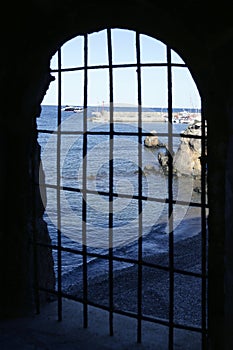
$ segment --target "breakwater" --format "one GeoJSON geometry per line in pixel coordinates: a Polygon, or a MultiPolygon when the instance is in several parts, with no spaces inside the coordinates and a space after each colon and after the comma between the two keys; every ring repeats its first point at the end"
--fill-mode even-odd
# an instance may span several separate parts
{"type": "MultiPolygon", "coordinates": [[[[113,113],[113,121],[116,122],[138,122],[138,112],[134,111],[128,112],[120,112],[118,111],[113,113]]],[[[151,111],[145,112],[143,110],[142,115],[142,121],[145,122],[165,122],[167,121],[166,117],[164,113],[158,112],[149,112],[151,111]]],[[[96,122],[109,122],[110,120],[110,112],[108,111],[102,111],[100,112],[93,112],[91,117],[91,121],[96,122]]]]}

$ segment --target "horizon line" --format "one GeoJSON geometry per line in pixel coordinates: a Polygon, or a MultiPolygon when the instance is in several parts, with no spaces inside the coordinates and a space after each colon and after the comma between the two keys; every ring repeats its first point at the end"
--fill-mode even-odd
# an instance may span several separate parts
{"type": "MultiPolygon", "coordinates": [[[[139,105],[123,104],[114,104],[115,107],[122,108],[137,108],[138,106],[139,105]]],[[[185,106],[181,106],[179,107],[171,107],[174,109],[196,109],[201,110],[201,107],[185,106]]],[[[142,108],[149,108],[168,109],[168,107],[154,106],[142,106],[142,108]]],[[[83,107],[83,105],[69,104],[61,104],[61,107],[69,106],[76,107],[83,107]]],[[[41,106],[47,106],[56,107],[59,105],[55,104],[41,104],[41,106]]],[[[86,107],[95,107],[102,108],[102,106],[101,105],[91,104],[86,107]]],[[[106,104],[104,107],[109,108],[110,106],[106,104]]]]}

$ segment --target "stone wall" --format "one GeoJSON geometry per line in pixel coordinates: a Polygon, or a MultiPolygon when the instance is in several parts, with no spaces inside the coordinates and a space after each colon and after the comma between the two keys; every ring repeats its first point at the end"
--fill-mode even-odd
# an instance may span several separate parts
{"type": "MultiPolygon", "coordinates": [[[[40,112],[40,104],[47,89],[50,81],[49,67],[40,61],[40,53],[30,53],[31,49],[26,50],[22,42],[22,48],[18,53],[16,65],[11,66],[14,53],[13,47],[9,46],[0,59],[6,63],[1,66],[0,82],[1,98],[0,121],[0,148],[1,170],[0,175],[1,185],[0,205],[1,203],[0,222],[0,283],[1,287],[0,318],[11,317],[35,312],[35,294],[34,289],[36,281],[35,276],[33,237],[35,231],[39,241],[49,244],[50,240],[46,226],[42,218],[44,209],[41,205],[39,193],[34,184],[37,178],[40,153],[36,139],[35,121],[40,112]],[[34,212],[36,215],[34,220],[34,212]]],[[[38,282],[41,286],[50,288],[54,287],[54,279],[52,254],[50,249],[38,249],[39,272],[38,282]]],[[[18,43],[14,41],[14,48],[18,48],[18,43]]],[[[45,300],[47,296],[43,295],[41,301],[45,300]]]]}

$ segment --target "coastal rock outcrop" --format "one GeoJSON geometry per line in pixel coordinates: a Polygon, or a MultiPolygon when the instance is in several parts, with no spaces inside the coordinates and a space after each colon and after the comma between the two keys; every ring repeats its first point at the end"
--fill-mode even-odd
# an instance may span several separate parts
{"type": "MultiPolygon", "coordinates": [[[[196,192],[200,192],[201,164],[201,139],[196,136],[201,136],[202,128],[201,122],[195,122],[187,127],[187,129],[183,133],[184,137],[181,137],[179,146],[177,151],[173,157],[173,171],[174,175],[181,176],[191,176],[195,179],[195,184],[196,192]]],[[[169,173],[168,172],[168,150],[164,153],[158,153],[158,160],[165,174],[169,173]]],[[[207,153],[205,151],[205,156],[207,153]]]]}
{"type": "Polygon", "coordinates": [[[159,163],[161,166],[164,174],[167,175],[168,175],[168,160],[169,158],[168,151],[167,149],[165,153],[163,153],[159,152],[158,155],[158,159],[159,163]]]}
{"type": "Polygon", "coordinates": [[[197,136],[201,136],[202,129],[201,122],[197,122],[188,126],[188,127],[183,133],[184,137],[181,138],[179,147],[173,158],[173,167],[174,171],[178,176],[181,175],[192,176],[195,178],[201,175],[201,138],[194,138],[197,136]],[[186,135],[190,137],[185,137],[186,135]]]}
{"type": "Polygon", "coordinates": [[[150,135],[146,136],[145,141],[144,139],[144,144],[146,147],[155,148],[166,147],[166,145],[160,142],[159,138],[158,140],[157,132],[154,130],[153,130],[149,133],[151,133],[151,137],[150,135]]]}

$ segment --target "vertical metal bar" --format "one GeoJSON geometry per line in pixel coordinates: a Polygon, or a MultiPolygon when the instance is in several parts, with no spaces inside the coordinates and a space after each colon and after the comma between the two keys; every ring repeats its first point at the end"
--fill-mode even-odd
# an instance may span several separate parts
{"type": "Polygon", "coordinates": [[[38,182],[36,175],[35,158],[37,155],[37,130],[36,120],[34,117],[32,128],[32,156],[31,154],[32,162],[32,194],[33,198],[32,213],[33,236],[33,252],[34,274],[34,296],[35,300],[36,312],[38,315],[40,312],[40,304],[39,291],[38,270],[38,262],[37,235],[36,215],[37,211],[37,202],[36,198],[38,182]]]}
{"type": "Polygon", "coordinates": [[[139,169],[138,176],[138,194],[139,198],[138,203],[138,281],[137,302],[137,311],[138,315],[137,320],[137,342],[141,344],[142,334],[142,101],[141,78],[141,73],[140,50],[140,34],[136,31],[136,52],[137,62],[138,98],[138,165],[139,169]]]}
{"type": "Polygon", "coordinates": [[[168,210],[169,232],[169,350],[173,350],[174,336],[174,329],[173,325],[174,317],[174,243],[173,220],[173,139],[172,132],[173,134],[172,113],[172,77],[171,54],[171,49],[167,46],[167,65],[168,97],[168,151],[168,164],[169,168],[168,175],[168,210]]]}
{"type": "Polygon", "coordinates": [[[206,147],[206,136],[205,119],[203,113],[201,116],[202,123],[201,126],[201,165],[201,216],[202,238],[202,350],[208,349],[207,348],[206,323],[206,315],[207,311],[206,309],[207,305],[206,300],[207,296],[206,294],[207,290],[206,289],[206,255],[207,243],[206,220],[206,167],[207,163],[206,162],[206,153],[205,155],[206,147]]]}
{"type": "Polygon", "coordinates": [[[109,315],[109,329],[111,337],[113,334],[113,309],[114,305],[113,300],[113,175],[114,177],[113,170],[113,165],[114,161],[113,158],[114,140],[113,131],[114,133],[113,112],[113,78],[112,55],[112,48],[111,33],[111,29],[107,29],[108,54],[109,66],[109,91],[110,113],[110,126],[109,149],[109,310],[110,308],[109,315]]]}
{"type": "Polygon", "coordinates": [[[83,171],[82,175],[83,181],[83,185],[82,208],[82,240],[83,262],[83,298],[84,302],[83,307],[83,325],[86,329],[88,325],[88,307],[87,302],[88,298],[87,267],[87,242],[86,231],[87,209],[87,195],[86,191],[87,187],[87,132],[87,95],[88,73],[88,68],[87,70],[88,62],[88,34],[85,34],[84,37],[84,98],[83,127],[83,171]]]}
{"type": "Polygon", "coordinates": [[[61,203],[60,196],[61,174],[60,164],[61,142],[61,47],[58,51],[58,102],[57,125],[57,170],[56,168],[57,174],[57,241],[58,249],[57,253],[58,267],[58,320],[61,321],[62,319],[62,279],[61,277],[62,273],[61,240],[61,203]]]}

